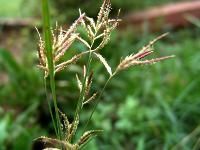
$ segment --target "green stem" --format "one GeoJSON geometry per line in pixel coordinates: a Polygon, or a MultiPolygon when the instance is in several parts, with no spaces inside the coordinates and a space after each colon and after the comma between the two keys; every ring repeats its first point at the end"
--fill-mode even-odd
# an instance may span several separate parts
{"type": "Polygon", "coordinates": [[[86,85],[86,80],[88,75],[90,71],[90,69],[92,58],[92,51],[91,49],[94,43],[94,38],[91,43],[91,47],[90,45],[91,48],[89,49],[90,53],[89,52],[88,60],[86,66],[86,71],[85,76],[83,80],[82,88],[78,101],[76,108],[75,114],[74,117],[74,121],[72,125],[74,126],[75,120],[77,117],[78,116],[79,116],[81,111],[84,98],[86,85]]]}
{"type": "Polygon", "coordinates": [[[96,109],[98,104],[99,104],[100,98],[101,98],[103,93],[104,93],[105,89],[110,81],[112,79],[113,75],[109,77],[105,84],[98,97],[95,103],[89,118],[86,123],[84,128],[83,129],[83,134],[85,132],[88,125],[91,120],[92,117],[96,109]]]}
{"type": "Polygon", "coordinates": [[[54,67],[53,54],[52,43],[52,39],[50,26],[50,22],[49,7],[48,0],[42,0],[42,5],[43,23],[43,30],[45,38],[45,45],[46,53],[47,57],[48,65],[50,80],[50,86],[52,94],[53,100],[56,116],[57,128],[57,132],[60,140],[61,138],[61,129],[59,116],[58,111],[56,96],[55,87],[55,82],[54,67]]]}
{"type": "Polygon", "coordinates": [[[86,83],[86,79],[89,73],[91,61],[92,61],[91,56],[91,52],[90,52],[88,57],[88,61],[86,67],[86,74],[83,80],[83,85],[79,98],[76,110],[75,116],[76,118],[77,114],[78,116],[81,109],[83,100],[85,93],[86,83]]]}
{"type": "Polygon", "coordinates": [[[58,132],[59,138],[61,140],[62,139],[61,134],[61,124],[58,111],[57,101],[55,89],[55,80],[54,77],[51,81],[50,79],[51,89],[53,100],[54,105],[56,116],[57,126],[58,130],[57,128],[58,132]]]}
{"type": "Polygon", "coordinates": [[[44,79],[44,84],[46,96],[48,104],[50,114],[53,124],[54,129],[57,137],[58,137],[57,129],[56,126],[54,118],[52,111],[51,105],[48,99],[50,99],[48,97],[47,90],[46,79],[44,79]]]}

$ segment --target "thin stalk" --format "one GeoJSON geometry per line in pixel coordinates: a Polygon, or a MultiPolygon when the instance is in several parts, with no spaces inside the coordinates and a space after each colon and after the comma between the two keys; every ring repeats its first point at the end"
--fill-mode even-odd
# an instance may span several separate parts
{"type": "Polygon", "coordinates": [[[57,131],[59,137],[57,138],[61,139],[61,132],[60,119],[59,117],[57,104],[55,88],[55,83],[54,66],[53,58],[52,51],[53,53],[52,44],[52,39],[50,27],[50,22],[49,7],[48,0],[42,0],[42,6],[43,24],[43,30],[45,38],[45,45],[46,53],[47,57],[48,65],[50,80],[50,86],[53,99],[54,106],[56,115],[57,131]]]}
{"type": "MultiPolygon", "coordinates": [[[[90,51],[89,53],[88,60],[86,66],[86,71],[85,76],[83,80],[82,88],[78,101],[76,108],[76,109],[75,113],[74,118],[74,122],[77,116],[79,116],[81,111],[84,98],[86,85],[86,80],[88,75],[90,71],[90,69],[92,58],[92,49],[91,49],[94,43],[94,38],[91,43],[91,45],[89,51],[90,51]]],[[[74,124],[75,122],[74,123],[73,121],[73,126],[74,124]]]]}
{"type": "Polygon", "coordinates": [[[85,132],[88,125],[91,120],[92,117],[96,109],[98,104],[99,104],[100,98],[101,98],[103,93],[104,93],[105,89],[112,78],[113,76],[114,75],[110,76],[104,85],[104,86],[101,91],[95,103],[89,118],[86,123],[84,128],[83,129],[83,134],[85,132]]]}
{"type": "Polygon", "coordinates": [[[86,67],[86,74],[83,80],[83,85],[79,98],[76,110],[75,116],[78,115],[82,106],[83,99],[85,94],[86,83],[86,79],[89,73],[91,61],[91,57],[92,55],[90,51],[88,58],[88,61],[86,67]]]}
{"type": "Polygon", "coordinates": [[[44,84],[46,96],[48,104],[50,114],[53,124],[54,129],[57,137],[58,137],[57,129],[56,126],[54,118],[52,111],[51,105],[48,99],[47,89],[46,80],[45,78],[44,80],[44,84]]]}

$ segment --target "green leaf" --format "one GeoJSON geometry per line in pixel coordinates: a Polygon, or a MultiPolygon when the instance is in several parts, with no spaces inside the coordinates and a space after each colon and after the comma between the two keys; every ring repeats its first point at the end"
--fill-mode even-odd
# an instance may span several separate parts
{"type": "Polygon", "coordinates": [[[15,59],[8,50],[2,49],[0,49],[0,63],[2,63],[9,72],[9,73],[14,75],[14,73],[15,75],[17,71],[18,75],[21,69],[19,65],[15,60],[15,59]]]}
{"type": "Polygon", "coordinates": [[[56,96],[55,83],[54,67],[53,56],[52,42],[52,38],[50,24],[50,20],[49,5],[48,0],[42,0],[42,10],[43,24],[43,28],[45,43],[45,48],[47,56],[48,65],[50,80],[51,94],[52,92],[53,102],[56,116],[55,122],[54,119],[52,116],[52,121],[57,123],[55,124],[57,125],[55,128],[54,126],[56,134],[59,139],[61,139],[61,132],[60,121],[58,111],[57,100],[56,96]]]}
{"type": "Polygon", "coordinates": [[[9,121],[10,119],[8,115],[5,116],[5,117],[0,120],[0,134],[1,132],[0,139],[0,144],[1,146],[7,137],[8,139],[9,134],[7,130],[7,128],[9,125],[9,121]]]}
{"type": "Polygon", "coordinates": [[[95,55],[105,67],[107,71],[110,75],[111,77],[112,75],[112,70],[110,66],[108,64],[105,58],[101,55],[97,53],[94,53],[95,55]]]}

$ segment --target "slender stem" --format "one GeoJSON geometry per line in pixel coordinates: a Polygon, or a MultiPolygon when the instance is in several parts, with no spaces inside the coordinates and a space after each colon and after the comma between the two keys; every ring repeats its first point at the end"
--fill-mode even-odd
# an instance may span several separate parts
{"type": "Polygon", "coordinates": [[[55,80],[54,69],[53,54],[52,43],[52,39],[50,27],[50,22],[49,7],[48,0],[42,0],[42,5],[43,23],[43,30],[45,38],[45,45],[46,53],[47,57],[48,65],[50,80],[50,84],[53,100],[56,116],[57,127],[57,131],[59,138],[60,140],[61,138],[61,129],[59,116],[58,111],[56,96],[55,87],[55,80]]]}
{"type": "Polygon", "coordinates": [[[101,91],[95,103],[89,118],[86,123],[83,130],[83,134],[85,132],[88,125],[91,120],[92,117],[96,109],[98,104],[99,104],[100,98],[101,98],[103,93],[104,93],[105,89],[110,81],[112,79],[113,75],[109,77],[101,91]]]}
{"type": "Polygon", "coordinates": [[[44,84],[46,96],[48,104],[49,110],[53,124],[54,129],[57,137],[58,137],[57,129],[56,126],[54,118],[52,111],[51,105],[49,99],[48,101],[47,87],[46,83],[46,79],[44,79],[44,84]]]}
{"type": "Polygon", "coordinates": [[[54,75],[52,80],[50,80],[51,88],[52,95],[53,99],[54,106],[56,115],[57,126],[58,134],[60,141],[62,139],[61,132],[61,124],[58,111],[57,101],[55,89],[55,80],[54,75]]]}
{"type": "Polygon", "coordinates": [[[88,57],[88,61],[86,67],[86,72],[85,76],[83,80],[83,85],[79,98],[76,110],[75,116],[75,118],[77,114],[78,115],[82,106],[83,99],[85,94],[86,83],[86,79],[88,75],[90,69],[91,59],[91,52],[90,52],[88,57]]]}
{"type": "MultiPolygon", "coordinates": [[[[90,51],[89,53],[88,60],[86,66],[86,71],[83,81],[82,88],[78,101],[76,108],[75,115],[74,114],[74,121],[76,121],[75,120],[77,117],[78,116],[79,116],[81,111],[84,98],[86,85],[86,80],[88,75],[90,71],[90,69],[92,58],[92,51],[91,49],[93,45],[95,40],[93,38],[91,44],[89,51],[90,51]]],[[[74,125],[75,122],[74,122],[73,123],[72,125],[74,125]]]]}

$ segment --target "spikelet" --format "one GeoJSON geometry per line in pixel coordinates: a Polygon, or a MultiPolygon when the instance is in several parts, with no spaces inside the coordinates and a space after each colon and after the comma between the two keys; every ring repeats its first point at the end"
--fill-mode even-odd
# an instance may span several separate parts
{"type": "Polygon", "coordinates": [[[53,39],[53,43],[52,48],[55,50],[56,45],[58,42],[59,31],[58,27],[58,23],[56,21],[56,25],[54,30],[53,31],[55,32],[52,32],[53,39]]]}
{"type": "Polygon", "coordinates": [[[76,115],[76,116],[73,123],[71,128],[71,132],[68,138],[70,141],[71,139],[75,134],[79,123],[79,115],[76,115]]]}
{"type": "Polygon", "coordinates": [[[86,83],[85,92],[85,96],[88,96],[89,94],[89,92],[91,87],[93,76],[93,72],[89,73],[91,74],[86,78],[86,83]]]}
{"type": "Polygon", "coordinates": [[[99,134],[103,132],[103,130],[92,130],[85,132],[80,139],[77,144],[78,145],[81,147],[82,146],[87,143],[88,140],[93,137],[98,135],[99,134]]]}
{"type": "Polygon", "coordinates": [[[44,49],[45,49],[44,41],[42,39],[38,29],[35,27],[36,30],[38,34],[39,38],[38,49],[37,48],[38,52],[38,55],[40,63],[40,65],[41,65],[45,66],[46,64],[45,53],[44,49]]]}
{"type": "Polygon", "coordinates": [[[77,74],[76,73],[77,85],[78,86],[80,93],[82,90],[82,84],[77,74]]]}
{"type": "Polygon", "coordinates": [[[48,68],[41,65],[37,65],[37,67],[45,71],[46,72],[48,72],[48,68]]]}
{"type": "Polygon", "coordinates": [[[96,25],[94,19],[89,17],[85,16],[85,18],[88,22],[89,20],[90,25],[93,29],[93,31],[94,29],[96,33],[96,25]]]}
{"type": "MultiPolygon", "coordinates": [[[[85,27],[86,27],[85,20],[83,18],[81,21],[82,26],[85,27]]],[[[79,10],[79,14],[81,17],[82,13],[80,7],[79,10]]]]}
{"type": "Polygon", "coordinates": [[[148,51],[153,48],[151,47],[159,40],[167,36],[169,33],[165,33],[161,35],[156,38],[148,43],[148,44],[141,49],[140,52],[148,51]]]}
{"type": "Polygon", "coordinates": [[[86,75],[86,69],[87,71],[85,64],[83,67],[83,76],[85,79],[86,75]]]}
{"type": "MultiPolygon", "coordinates": [[[[85,91],[84,91],[86,98],[89,94],[89,93],[91,86],[93,77],[93,73],[92,71],[89,75],[89,76],[86,77],[85,86],[85,91]]],[[[76,75],[77,83],[80,93],[82,90],[82,85],[83,85],[81,81],[78,76],[79,75],[76,75]]],[[[84,65],[83,70],[83,76],[85,79],[86,73],[86,68],[84,65]]]]}
{"type": "MultiPolygon", "coordinates": [[[[66,33],[64,37],[64,39],[68,38],[70,34],[74,33],[76,29],[78,24],[81,23],[85,15],[85,13],[84,13],[82,14],[81,14],[79,18],[73,23],[66,33]]],[[[64,42],[64,41],[63,40],[63,42],[64,42]]]]}
{"type": "Polygon", "coordinates": [[[82,55],[76,55],[71,58],[71,59],[64,62],[60,64],[55,67],[56,68],[55,72],[58,72],[62,70],[69,65],[74,63],[78,61],[78,58],[79,60],[82,55]]]}
{"type": "Polygon", "coordinates": [[[117,27],[117,26],[121,20],[120,18],[119,20],[120,8],[117,15],[117,18],[115,19],[109,19],[109,15],[111,10],[111,4],[108,4],[106,8],[103,16],[101,22],[97,25],[96,29],[97,27],[97,30],[105,28],[105,29],[109,29],[110,32],[117,27]]]}
{"type": "Polygon", "coordinates": [[[62,45],[62,43],[64,40],[64,36],[66,32],[62,29],[62,25],[58,30],[58,27],[56,27],[55,32],[56,32],[56,36],[52,38],[56,40],[53,41],[56,41],[53,46],[54,53],[55,52],[56,52],[58,48],[62,45]]]}
{"type": "Polygon", "coordinates": [[[106,7],[107,3],[108,5],[108,0],[104,0],[104,1],[101,7],[97,17],[97,25],[99,25],[103,17],[106,7]]]}
{"type": "Polygon", "coordinates": [[[47,57],[46,59],[45,45],[44,41],[43,41],[37,28],[36,29],[36,30],[38,34],[39,38],[38,47],[37,49],[39,61],[39,65],[36,66],[44,71],[44,78],[45,78],[47,77],[49,72],[48,68],[47,57]]]}
{"type": "Polygon", "coordinates": [[[133,56],[132,55],[133,59],[134,59],[138,60],[143,58],[153,53],[154,52],[151,48],[147,51],[140,51],[136,54],[133,56]]]}
{"type": "Polygon", "coordinates": [[[88,24],[86,29],[87,29],[88,36],[91,41],[95,36],[95,34],[92,30],[90,24],[89,26],[88,24]]]}
{"type": "Polygon", "coordinates": [[[89,103],[96,98],[97,94],[98,93],[94,93],[90,98],[83,102],[83,106],[84,105],[89,103]]]}
{"type": "Polygon", "coordinates": [[[63,132],[65,140],[66,141],[67,141],[70,133],[70,128],[71,126],[69,121],[66,115],[63,113],[58,109],[60,114],[61,119],[63,120],[63,125],[62,123],[63,128],[63,132]]]}
{"type": "Polygon", "coordinates": [[[60,60],[60,59],[65,53],[75,40],[77,38],[78,34],[73,34],[69,37],[71,38],[69,38],[64,42],[62,46],[60,46],[56,52],[55,61],[56,62],[60,60]]]}
{"type": "Polygon", "coordinates": [[[169,55],[171,56],[166,56],[153,59],[141,61],[137,63],[140,65],[141,64],[154,64],[163,60],[164,60],[175,57],[175,55],[169,55]]]}
{"type": "Polygon", "coordinates": [[[105,7],[105,9],[103,13],[103,15],[101,21],[104,22],[108,22],[108,18],[111,10],[112,8],[111,9],[111,5],[110,1],[108,1],[105,7]]]}

